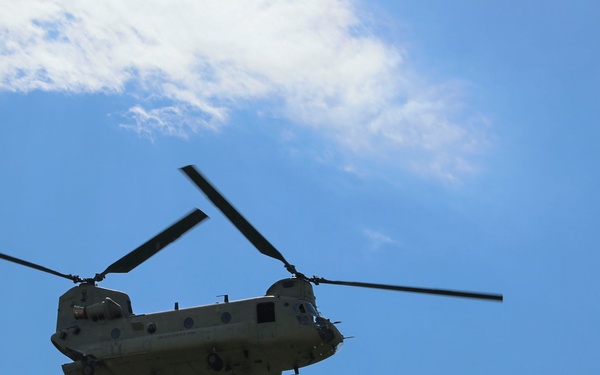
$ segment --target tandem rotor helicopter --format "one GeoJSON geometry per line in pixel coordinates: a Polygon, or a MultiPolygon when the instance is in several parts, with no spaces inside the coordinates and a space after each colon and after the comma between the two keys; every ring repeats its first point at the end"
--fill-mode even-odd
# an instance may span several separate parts
{"type": "Polygon", "coordinates": [[[319,362],[335,354],[344,339],[335,324],[318,312],[312,285],[328,284],[370,288],[497,301],[503,301],[503,295],[345,281],[336,281],[315,276],[309,277],[300,272],[229,203],[194,166],[190,165],[180,169],[261,253],[281,261],[292,276],[274,283],[263,296],[229,302],[227,295],[222,303],[181,309],[176,305],[172,311],[134,315],[129,296],[123,292],[102,288],[96,285],[111,273],[127,273],[144,262],[206,218],[206,214],[196,209],[145,243],[90,278],[82,278],[76,275],[66,274],[14,257],[0,253],[2,259],[70,280],[77,284],[59,298],[56,332],[51,337],[51,341],[57,349],[73,361],[62,366],[65,375],[208,375],[222,373],[234,375],[280,375],[283,371],[292,370],[299,375],[299,368],[319,362]]]}

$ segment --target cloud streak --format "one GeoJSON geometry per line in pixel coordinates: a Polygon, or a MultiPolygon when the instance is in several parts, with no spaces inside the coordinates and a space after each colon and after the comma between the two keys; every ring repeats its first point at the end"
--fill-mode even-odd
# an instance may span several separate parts
{"type": "Polygon", "coordinates": [[[401,246],[399,242],[391,238],[383,233],[382,232],[370,229],[363,229],[363,236],[369,241],[368,250],[369,254],[375,253],[379,251],[382,247],[387,246],[392,246],[399,247],[401,246]]]}
{"type": "Polygon", "coordinates": [[[404,52],[368,32],[353,2],[340,0],[272,1],[245,1],[242,6],[236,1],[179,1],[159,2],[81,1],[75,2],[23,0],[4,4],[0,19],[0,89],[18,92],[40,90],[52,92],[130,94],[140,98],[140,103],[130,109],[128,116],[133,122],[125,126],[152,138],[165,134],[185,137],[204,129],[218,129],[226,124],[231,111],[265,102],[271,112],[300,126],[308,127],[325,140],[333,141],[340,151],[350,156],[387,158],[415,171],[451,180],[473,168],[468,158],[485,143],[485,137],[465,121],[457,96],[462,90],[457,84],[425,84],[404,61],[404,52]]]}

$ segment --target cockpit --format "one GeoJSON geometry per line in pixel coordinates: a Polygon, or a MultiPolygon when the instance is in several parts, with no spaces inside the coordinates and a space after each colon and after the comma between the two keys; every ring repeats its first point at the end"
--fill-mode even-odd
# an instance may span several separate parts
{"type": "Polygon", "coordinates": [[[294,306],[294,310],[296,314],[298,321],[301,325],[308,325],[311,323],[317,324],[318,318],[323,319],[321,315],[316,308],[310,302],[304,301],[298,301],[294,306]]]}
{"type": "Polygon", "coordinates": [[[317,332],[324,342],[331,342],[335,337],[333,325],[328,319],[324,318],[314,305],[306,301],[299,300],[294,306],[294,311],[296,312],[296,316],[300,325],[305,325],[309,326],[311,325],[316,326],[317,332]]]}

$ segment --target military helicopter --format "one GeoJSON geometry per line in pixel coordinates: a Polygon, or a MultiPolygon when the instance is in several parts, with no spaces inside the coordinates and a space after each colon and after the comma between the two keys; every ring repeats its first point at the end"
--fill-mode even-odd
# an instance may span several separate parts
{"type": "Polygon", "coordinates": [[[422,288],[349,281],[337,281],[315,276],[309,277],[299,271],[228,202],[194,166],[189,165],[180,169],[262,254],[281,261],[292,277],[276,281],[263,296],[229,302],[227,295],[221,303],[181,309],[176,304],[173,310],[146,314],[134,314],[129,296],[125,293],[96,286],[110,273],[128,273],[208,217],[197,208],[145,243],[90,278],[82,278],[76,275],[66,274],[14,257],[0,253],[2,259],[70,280],[77,284],[59,298],[56,332],[51,336],[51,341],[58,350],[73,361],[62,366],[65,375],[207,375],[221,373],[236,375],[270,375],[292,370],[298,375],[300,368],[319,362],[335,354],[345,339],[335,324],[317,310],[313,285],[328,284],[498,301],[504,300],[501,294],[478,293],[441,289],[422,288]]]}

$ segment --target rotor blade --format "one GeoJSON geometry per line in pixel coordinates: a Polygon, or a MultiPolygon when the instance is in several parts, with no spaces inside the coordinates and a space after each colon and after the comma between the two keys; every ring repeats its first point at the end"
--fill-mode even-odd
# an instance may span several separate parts
{"type": "Polygon", "coordinates": [[[290,264],[276,248],[249,223],[222,195],[212,186],[208,180],[199,173],[193,165],[189,165],[181,169],[196,185],[207,197],[230,221],[261,253],[268,256],[281,261],[292,274],[298,274],[294,266],[290,264]]]}
{"type": "Polygon", "coordinates": [[[203,220],[208,217],[205,213],[198,209],[194,209],[193,211],[154,237],[131,252],[112,264],[103,272],[95,277],[96,281],[102,280],[107,273],[127,273],[154,255],[168,245],[176,240],[182,235],[203,220]]]}
{"type": "Polygon", "coordinates": [[[19,264],[28,267],[41,271],[57,276],[61,277],[77,282],[81,281],[80,277],[75,275],[70,275],[64,274],[59,272],[39,265],[23,260],[7,255],[0,253],[0,258],[5,260],[19,264]]]}
{"type": "Polygon", "coordinates": [[[321,283],[326,284],[340,285],[388,290],[428,294],[448,296],[469,298],[490,300],[503,302],[503,295],[499,294],[477,293],[470,292],[439,289],[422,288],[390,285],[359,282],[337,281],[328,280],[320,277],[314,277],[309,280],[313,282],[317,285],[321,283]]]}

